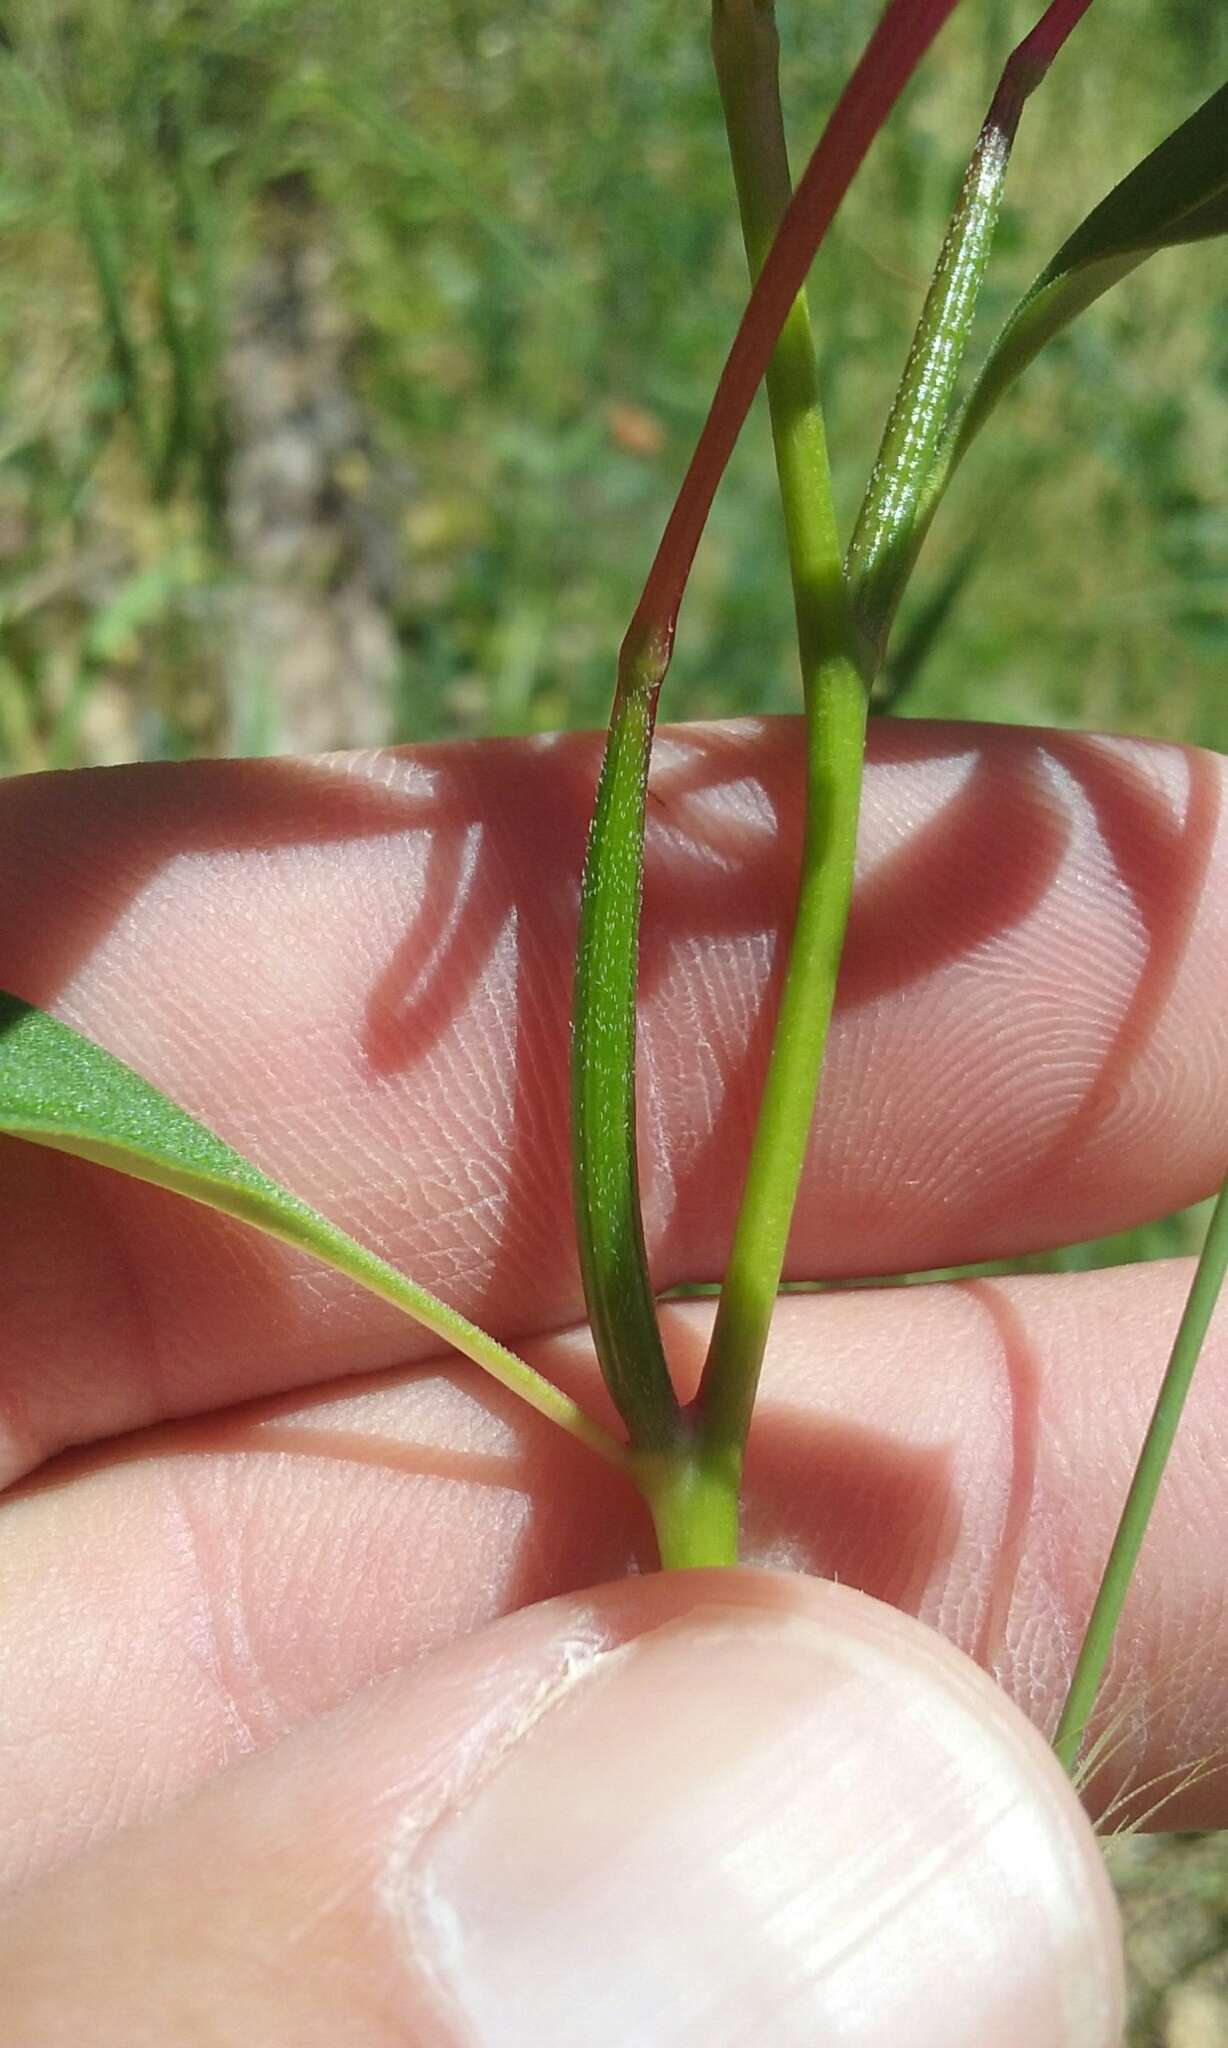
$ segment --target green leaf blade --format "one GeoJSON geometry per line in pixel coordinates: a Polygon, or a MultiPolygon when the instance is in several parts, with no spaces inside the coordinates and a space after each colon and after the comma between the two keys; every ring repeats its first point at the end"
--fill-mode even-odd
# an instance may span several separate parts
{"type": "Polygon", "coordinates": [[[623,1448],[564,1394],[487,1333],[355,1241],[120,1060],[46,1012],[0,990],[0,1133],[72,1155],[165,1189],[241,1221],[317,1257],[408,1314],[552,1420],[621,1468],[626,1463],[623,1448]]]}
{"type": "Polygon", "coordinates": [[[72,1155],[184,1196],[336,1263],[338,1248],[351,1242],[295,1194],[281,1186],[132,1069],[51,1016],[5,992],[0,992],[0,1131],[72,1155]]]}
{"type": "Polygon", "coordinates": [[[1000,333],[961,415],[928,497],[931,512],[959,461],[1000,400],[1048,342],[1122,278],[1158,251],[1228,234],[1228,85],[1218,89],[1200,108],[1129,173],[1083,221],[1028,290],[1000,333]]]}
{"type": "Polygon", "coordinates": [[[1226,1180],[1217,1200],[1189,1290],[1167,1364],[1086,1628],[1052,1746],[1066,1770],[1076,1772],[1085,1734],[1102,1685],[1123,1610],[1213,1314],[1228,1274],[1228,1184],[1226,1180]]]}
{"type": "Polygon", "coordinates": [[[602,1374],[637,1451],[665,1451],[676,1448],[683,1422],[663,1349],[648,1267],[640,1202],[636,1139],[636,1074],[638,929],[642,894],[646,797],[654,711],[652,692],[620,679],[598,788],[584,870],[573,1006],[572,1113],[573,1205],[584,1292],[602,1374]]]}

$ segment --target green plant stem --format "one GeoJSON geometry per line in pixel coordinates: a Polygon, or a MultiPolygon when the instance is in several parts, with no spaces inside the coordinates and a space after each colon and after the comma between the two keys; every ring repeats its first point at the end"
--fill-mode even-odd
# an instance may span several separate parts
{"type": "MultiPolygon", "coordinates": [[[[814,679],[823,660],[852,646],[847,602],[809,310],[803,286],[789,309],[765,375],[796,614],[803,683],[814,679]]],[[[757,279],[793,195],[778,85],[778,41],[772,0],[713,0],[712,46],[751,281],[757,279]]]]}
{"type": "Polygon", "coordinates": [[[1149,1426],[1109,1554],[1054,1740],[1056,1754],[1067,1771],[1074,1770],[1103,1678],[1118,1624],[1207,1330],[1228,1266],[1228,1181],[1219,1195],[1149,1426]]]}
{"type": "Polygon", "coordinates": [[[582,893],[573,1016],[572,1097],[573,1181],[578,1245],[586,1301],[603,1375],[637,1450],[662,1451],[679,1444],[683,1417],[667,1370],[648,1273],[641,1215],[636,1152],[635,1070],[637,965],[647,781],[656,693],[651,665],[645,673],[631,657],[624,657],[594,809],[582,893]]]}
{"type": "Polygon", "coordinates": [[[690,464],[670,514],[624,642],[639,660],[654,659],[658,688],[668,669],[680,606],[695,555],[717,489],[757,389],[819,247],[868,148],[938,32],[960,0],[889,0],[826,126],[770,243],[723,369],[690,464]]]}
{"type": "Polygon", "coordinates": [[[738,1498],[736,1485],[731,1489],[720,1463],[707,1460],[693,1438],[670,1453],[631,1454],[630,1469],[652,1515],[662,1567],[667,1570],[732,1565],[738,1562],[738,1498]]]}
{"type": "Polygon", "coordinates": [[[819,681],[807,724],[808,805],[797,913],[749,1168],[699,1395],[707,1455],[721,1463],[731,1485],[737,1485],[771,1317],[774,1310],[823,1061],[851,895],[867,710],[864,685],[850,662],[832,663],[819,681]]]}
{"type": "Polygon", "coordinates": [[[1220,88],[1107,195],[1067,240],[1015,308],[995,342],[967,400],[947,433],[927,484],[919,521],[927,528],[955,472],[979,432],[1013,384],[1050,340],[1123,278],[1161,250],[1228,233],[1228,86],[1220,88]]]}
{"type": "MultiPolygon", "coordinates": [[[[767,373],[770,414],[794,595],[807,722],[806,817],[799,896],[762,1101],[730,1257],[698,1400],[705,1476],[737,1495],[744,1446],[781,1274],[818,1089],[851,893],[865,735],[866,692],[856,665],[808,310],[800,293],[784,325],[767,373]]],[[[713,46],[751,274],[756,275],[791,200],[791,183],[778,87],[778,46],[772,7],[763,0],[715,0],[713,46]]]]}
{"type": "MultiPolygon", "coordinates": [[[[750,405],[812,260],[862,157],[956,0],[890,0],[822,135],[762,264],[696,447],[620,650],[615,702],[583,879],[573,1054],[573,1158],[580,1257],[601,1366],[638,1449],[661,1449],[684,1459],[700,1457],[664,1371],[639,1212],[635,1154],[635,1000],[647,769],[660,686],[669,666],[680,604],[712,500],[750,405]]],[[[727,1458],[721,1445],[712,1467],[726,1486],[727,1458]]]]}

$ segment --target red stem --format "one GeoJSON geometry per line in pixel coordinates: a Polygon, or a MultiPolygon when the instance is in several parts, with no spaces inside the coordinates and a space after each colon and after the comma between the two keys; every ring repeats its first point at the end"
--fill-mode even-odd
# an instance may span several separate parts
{"type": "MultiPolygon", "coordinates": [[[[958,0],[890,0],[809,161],[758,278],[731,347],[701,435],[663,535],[620,653],[620,682],[658,691],[670,662],[679,608],[699,541],[720,480],[789,311],[853,177],[880,127],[958,0]]],[[[1054,14],[1080,0],[1055,0],[1054,14]]]]}
{"type": "Polygon", "coordinates": [[[1024,103],[1042,80],[1065,41],[1091,4],[1091,0],[1053,0],[1040,20],[1008,58],[984,127],[998,129],[1011,141],[1014,136],[1024,103]]]}

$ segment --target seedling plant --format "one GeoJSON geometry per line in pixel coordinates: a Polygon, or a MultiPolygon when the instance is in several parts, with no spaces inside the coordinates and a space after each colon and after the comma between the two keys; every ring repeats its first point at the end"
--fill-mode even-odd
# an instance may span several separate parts
{"type": "MultiPolygon", "coordinates": [[[[969,447],[1038,352],[1116,282],[1158,252],[1228,232],[1228,88],[1220,88],[1090,212],[1025,293],[965,390],[961,371],[1023,109],[1092,1],[1055,0],[1009,60],[973,148],[847,548],[833,503],[819,382],[804,283],[815,254],[863,157],[957,0],[890,0],[795,190],[792,186],[778,91],[776,30],[770,0],[714,0],[712,47],[753,291],[623,645],[584,870],[573,1012],[572,1151],[577,1246],[597,1358],[626,1434],[618,1437],[508,1348],[341,1231],[111,1054],[16,995],[0,995],[0,1130],[167,1188],[304,1249],[403,1310],[626,1477],[647,1502],[665,1568],[736,1563],[744,1453],[820,1083],[851,895],[868,709],[887,654],[894,617],[930,525],[969,447]],[[690,567],[724,469],[761,380],[766,382],[795,613],[805,709],[806,820],[794,916],[762,1098],[706,1361],[694,1400],[679,1402],[666,1361],[641,1220],[636,1137],[636,995],[647,793],[654,728],[690,567]]],[[[1228,1189],[1219,1196],[1055,1737],[1061,1760],[1075,1770],[1133,1570],[1228,1259],[1228,1189]]]]}

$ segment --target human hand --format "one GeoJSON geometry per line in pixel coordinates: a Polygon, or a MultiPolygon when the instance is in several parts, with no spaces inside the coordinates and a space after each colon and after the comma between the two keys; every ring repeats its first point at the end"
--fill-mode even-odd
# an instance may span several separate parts
{"type": "MultiPolygon", "coordinates": [[[[1116,1947],[1096,1852],[1040,1739],[938,1639],[843,1590],[762,1572],[614,1579],[649,1551],[638,1505],[611,1474],[340,1278],[213,1215],[52,1153],[0,1147],[5,1347],[2,1388],[6,1736],[0,1963],[13,2042],[471,2043],[674,2042],[1113,2043],[1116,1947]]],[[[0,788],[0,984],[51,1007],[122,1055],[301,1194],[600,1407],[571,1246],[567,1153],[567,1012],[576,884],[596,748],[583,738],[324,764],[249,763],[41,778],[0,788]]],[[[1228,846],[1218,763],[1134,742],[902,725],[880,732],[868,781],[863,873],[791,1269],[809,1277],[892,1271],[996,1256],[1128,1225],[1204,1194],[1222,1172],[1228,846]]],[[[980,1659],[1039,1724],[1051,1725],[1183,1294],[1184,1270],[1137,1270],[782,1301],[747,1471],[747,1555],[835,1577],[923,1617],[980,1659]]],[[[719,1277],[764,1046],[760,997],[797,850],[797,730],[785,724],[676,732],[663,743],[652,813],[643,976],[648,1227],[659,1284],[719,1277]]],[[[1096,1797],[1224,1751],[1228,1648],[1218,1504],[1228,1333],[1213,1334],[1131,1601],[1107,1708],[1115,1739],[1096,1797]]],[[[665,1313],[679,1378],[694,1380],[711,1307],[691,1300],[665,1313]]],[[[1212,1774],[1172,1806],[1174,1824],[1225,1818],[1224,1778],[1212,1774]]]]}

